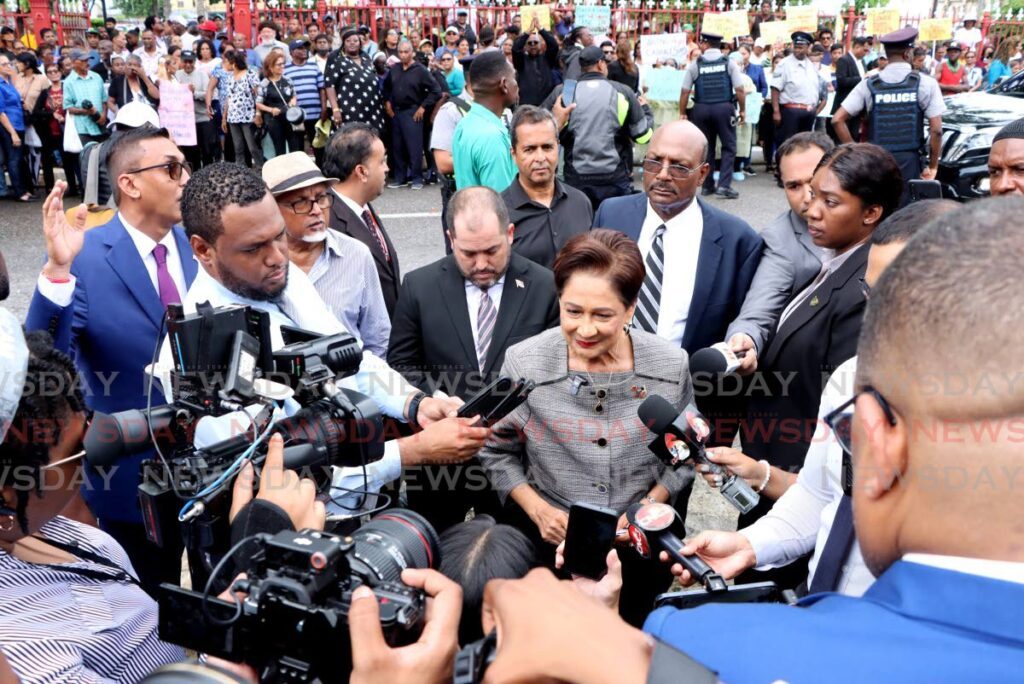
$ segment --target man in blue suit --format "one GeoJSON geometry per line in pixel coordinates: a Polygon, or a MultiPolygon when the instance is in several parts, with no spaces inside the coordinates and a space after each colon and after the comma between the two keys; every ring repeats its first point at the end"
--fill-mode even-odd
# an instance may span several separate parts
{"type": "MultiPolygon", "coordinates": [[[[55,347],[71,354],[85,384],[89,408],[105,413],[144,408],[147,402],[144,368],[153,357],[166,306],[181,301],[196,275],[197,266],[180,223],[179,200],[190,173],[183,155],[164,130],[149,126],[119,133],[110,141],[107,162],[118,212],[111,221],[86,232],[84,204],[68,223],[63,210],[64,184],[58,184],[43,206],[47,258],[27,315],[26,328],[48,330],[55,339],[55,347]]],[[[106,473],[87,468],[83,496],[102,528],[121,542],[146,588],[180,579],[180,547],[163,552],[146,541],[137,496],[140,462],[153,454],[149,451],[118,463],[106,473]]],[[[156,389],[151,400],[155,406],[166,402],[156,389]]]]}
{"type": "Polygon", "coordinates": [[[572,676],[573,681],[716,681],[680,677],[681,668],[699,663],[725,682],[906,682],[1017,681],[1024,670],[1024,626],[1019,618],[1024,599],[1024,527],[1020,522],[1020,486],[1024,452],[1018,428],[1024,408],[1024,387],[1009,369],[1020,368],[1015,338],[1024,327],[1024,282],[1018,277],[1021,253],[1016,217],[1024,213],[1024,198],[999,198],[945,214],[912,239],[875,285],[863,323],[854,399],[832,419],[838,434],[853,435],[853,521],[866,564],[878,579],[861,599],[826,592],[805,597],[797,606],[717,604],[684,611],[664,606],[648,616],[644,635],[609,617],[588,597],[542,570],[522,580],[490,583],[485,594],[484,617],[501,626],[502,644],[488,677],[529,681],[535,673],[557,678],[565,672],[596,673],[601,676],[572,676]],[[536,620],[540,614],[562,619],[536,620]]]}
{"type": "Polygon", "coordinates": [[[707,140],[698,128],[688,121],[677,121],[662,126],[654,133],[643,166],[644,193],[609,199],[600,204],[592,226],[619,230],[638,242],[647,270],[633,325],[659,335],[681,346],[691,353],[723,339],[729,323],[738,314],[761,257],[762,240],[747,223],[695,198],[710,170],[706,158],[707,140]]]}

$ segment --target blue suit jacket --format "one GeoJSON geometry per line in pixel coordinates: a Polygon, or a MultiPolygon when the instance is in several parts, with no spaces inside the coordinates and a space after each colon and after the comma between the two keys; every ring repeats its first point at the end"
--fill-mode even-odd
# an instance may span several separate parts
{"type": "MultiPolygon", "coordinates": [[[[730,322],[738,315],[761,257],[763,241],[746,222],[696,199],[703,215],[703,228],[694,289],[681,346],[689,353],[723,340],[730,322]]],[[[619,230],[635,241],[639,238],[647,210],[647,198],[645,193],[607,199],[600,205],[594,219],[593,227],[619,230]]]]}
{"type": "MultiPolygon", "coordinates": [[[[76,278],[74,297],[69,307],[59,307],[36,290],[25,321],[27,330],[47,330],[54,338],[56,347],[72,356],[84,385],[87,403],[93,410],[109,413],[146,407],[146,386],[143,369],[151,362],[165,310],[135,245],[116,214],[112,220],[87,232],[82,250],[74,261],[71,269],[76,278]]],[[[147,452],[119,463],[117,471],[110,479],[110,491],[103,492],[103,480],[91,471],[82,493],[98,518],[141,523],[136,491],[139,481],[139,464],[153,452],[147,452]]],[[[191,286],[198,267],[183,230],[177,226],[173,229],[187,285],[191,286]]],[[[158,390],[154,389],[152,405],[166,403],[158,390]]]]}
{"type": "Polygon", "coordinates": [[[707,606],[683,611],[671,608],[660,608],[648,617],[644,630],[684,652],[732,684],[775,681],[804,682],[975,682],[1020,681],[1024,668],[1024,625],[1019,618],[1024,599],[1024,585],[900,561],[883,573],[861,599],[828,593],[809,596],[796,607],[760,604],[707,606]]]}
{"type": "Polygon", "coordinates": [[[754,84],[756,90],[765,98],[769,98],[768,85],[767,80],[764,72],[764,68],[759,64],[751,63],[747,66],[745,74],[750,77],[754,84]]]}

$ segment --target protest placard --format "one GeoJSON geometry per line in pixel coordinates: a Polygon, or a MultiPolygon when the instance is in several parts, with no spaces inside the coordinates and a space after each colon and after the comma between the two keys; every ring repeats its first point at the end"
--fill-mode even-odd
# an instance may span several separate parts
{"type": "Polygon", "coordinates": [[[932,18],[921,20],[919,26],[919,35],[918,40],[925,42],[936,41],[943,41],[952,38],[952,22],[950,18],[932,18]]]}
{"type": "Polygon", "coordinates": [[[551,17],[549,5],[523,5],[519,7],[521,18],[521,24],[524,30],[529,30],[533,24],[534,16],[539,20],[540,28],[551,31],[551,17]]]}
{"type": "Polygon", "coordinates": [[[161,80],[159,84],[160,99],[158,114],[161,126],[167,129],[175,143],[180,146],[193,146],[197,144],[193,93],[188,85],[161,80]]]}
{"type": "Polygon", "coordinates": [[[585,27],[598,34],[606,34],[610,29],[611,8],[606,5],[575,5],[575,26],[585,27]]]}
{"type": "MultiPolygon", "coordinates": [[[[818,28],[818,11],[816,7],[810,6],[786,7],[786,21],[790,28],[790,32],[803,31],[816,35],[818,28]]],[[[763,33],[763,25],[762,26],[762,35],[763,33]]]]}
{"type": "Polygon", "coordinates": [[[643,72],[645,84],[647,88],[645,96],[648,100],[667,101],[679,102],[684,72],[680,70],[669,68],[656,68],[644,67],[643,72]]]}
{"type": "Polygon", "coordinates": [[[791,41],[791,35],[792,31],[787,21],[775,21],[760,24],[760,33],[761,37],[764,41],[766,48],[779,43],[785,44],[791,41]]]}
{"type": "Polygon", "coordinates": [[[735,11],[715,13],[705,13],[702,20],[701,31],[709,34],[721,35],[724,40],[728,41],[738,36],[748,35],[750,32],[747,12],[743,10],[735,10],[735,11]]]}
{"type": "Polygon", "coordinates": [[[901,20],[900,11],[898,8],[868,8],[866,11],[866,35],[871,36],[880,36],[895,31],[899,29],[901,20]]]}
{"type": "Polygon", "coordinates": [[[640,38],[642,58],[645,64],[654,65],[658,60],[673,59],[682,64],[687,61],[688,49],[687,33],[660,34],[644,35],[640,38]]]}

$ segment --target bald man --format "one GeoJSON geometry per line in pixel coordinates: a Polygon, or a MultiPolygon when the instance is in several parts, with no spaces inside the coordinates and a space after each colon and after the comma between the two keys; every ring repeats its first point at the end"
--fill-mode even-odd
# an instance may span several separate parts
{"type": "Polygon", "coordinates": [[[1024,119],[1019,119],[1008,124],[996,134],[993,140],[988,162],[990,185],[990,191],[993,196],[1016,195],[1024,195],[1024,119]]]}

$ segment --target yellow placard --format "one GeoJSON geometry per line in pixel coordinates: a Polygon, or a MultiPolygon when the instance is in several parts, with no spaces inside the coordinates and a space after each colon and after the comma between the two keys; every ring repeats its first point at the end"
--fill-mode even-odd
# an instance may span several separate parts
{"type": "Polygon", "coordinates": [[[919,40],[925,42],[946,40],[952,38],[952,22],[950,18],[930,18],[921,20],[919,26],[919,40]]]}
{"type": "Polygon", "coordinates": [[[898,30],[901,26],[901,14],[899,9],[895,8],[868,8],[866,11],[866,35],[871,36],[880,36],[898,30]]]}
{"type": "Polygon", "coordinates": [[[785,44],[791,42],[791,30],[788,21],[774,21],[760,24],[760,34],[767,48],[778,43],[785,44]]]}
{"type": "Polygon", "coordinates": [[[798,7],[787,7],[786,12],[786,20],[790,27],[790,32],[801,31],[806,31],[816,36],[818,28],[818,11],[816,7],[810,6],[800,6],[798,7]]]}
{"type": "Polygon", "coordinates": [[[705,13],[702,20],[701,31],[716,35],[721,35],[724,40],[728,41],[738,36],[749,35],[750,31],[747,12],[743,10],[735,10],[735,11],[715,13],[705,13]]]}
{"type": "Polygon", "coordinates": [[[521,18],[521,24],[524,31],[528,31],[533,24],[534,17],[538,18],[541,29],[551,30],[551,9],[549,5],[523,5],[519,7],[521,18]]]}

